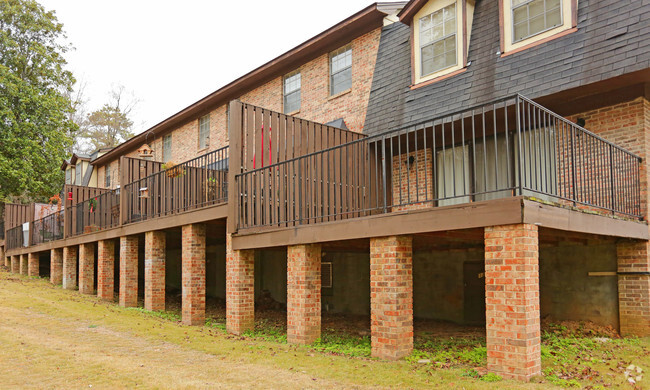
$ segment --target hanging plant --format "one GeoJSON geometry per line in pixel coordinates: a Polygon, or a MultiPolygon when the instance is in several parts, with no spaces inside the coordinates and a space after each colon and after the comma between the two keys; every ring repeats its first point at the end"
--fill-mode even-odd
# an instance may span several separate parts
{"type": "Polygon", "coordinates": [[[97,198],[92,198],[90,199],[89,200],[89,211],[92,212],[93,212],[97,205],[97,198]]]}

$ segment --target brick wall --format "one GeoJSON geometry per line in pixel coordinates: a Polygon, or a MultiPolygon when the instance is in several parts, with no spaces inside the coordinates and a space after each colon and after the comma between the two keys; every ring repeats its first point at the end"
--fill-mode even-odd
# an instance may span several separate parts
{"type": "Polygon", "coordinates": [[[53,284],[58,285],[62,283],[63,267],[63,249],[58,248],[56,249],[51,249],[50,254],[50,282],[53,284]]]}
{"type": "Polygon", "coordinates": [[[136,307],[138,296],[138,243],[139,241],[137,236],[125,236],[120,238],[120,271],[119,302],[120,306],[127,307],[136,307]]]}
{"type": "Polygon", "coordinates": [[[87,243],[85,244],[80,244],[79,249],[79,291],[84,294],[94,294],[94,283],[95,261],[95,243],[87,243]]]}
{"type": "Polygon", "coordinates": [[[392,236],[391,237],[373,238],[370,241],[371,329],[372,356],[393,360],[401,358],[410,354],[413,348],[413,286],[412,263],[412,236],[392,236]]]}
{"type": "Polygon", "coordinates": [[[402,154],[393,157],[392,166],[392,188],[393,204],[401,204],[414,203],[409,205],[393,207],[392,210],[396,211],[418,209],[432,207],[433,202],[422,202],[426,199],[435,199],[433,182],[432,149],[421,150],[402,154]],[[405,163],[411,157],[415,158],[412,165],[405,163]]]}
{"type": "Polygon", "coordinates": [[[71,246],[63,248],[63,277],[62,284],[64,289],[75,289],[77,286],[77,258],[78,248],[75,246],[71,246]]]}
{"type": "Polygon", "coordinates": [[[320,244],[288,246],[287,250],[287,339],[288,343],[309,344],[320,338],[321,330],[321,248],[320,244]]]}
{"type": "Polygon", "coordinates": [[[20,256],[20,274],[23,275],[28,275],[28,255],[26,254],[24,254],[20,256]]]}
{"type": "Polygon", "coordinates": [[[232,235],[227,232],[226,239],[226,319],[227,332],[239,334],[254,328],[254,250],[241,250],[237,251],[232,249],[232,235]]]}
{"type": "Polygon", "coordinates": [[[205,272],[206,260],[206,236],[205,225],[201,224],[194,224],[182,226],[182,322],[186,325],[203,325],[205,322],[205,286],[206,276],[205,272]]]}
{"type": "Polygon", "coordinates": [[[20,272],[20,256],[11,256],[11,272],[17,274],[20,272]]]}
{"type": "Polygon", "coordinates": [[[145,233],[145,286],[144,307],[148,310],[160,311],[165,309],[165,262],[166,236],[164,231],[151,231],[145,233]]]}
{"type": "Polygon", "coordinates": [[[33,276],[38,277],[39,275],[39,264],[40,266],[39,258],[39,254],[37,253],[31,253],[29,254],[28,255],[28,276],[33,276]]]}
{"type": "Polygon", "coordinates": [[[487,350],[489,371],[505,377],[526,380],[541,373],[540,322],[538,228],[534,225],[520,224],[485,228],[485,262],[487,350]]]}
{"type": "Polygon", "coordinates": [[[110,240],[100,240],[98,243],[98,254],[97,287],[98,297],[101,299],[112,301],[114,297],[114,256],[114,241],[110,240]]]}
{"type": "Polygon", "coordinates": [[[618,270],[619,274],[618,279],[620,333],[625,336],[633,335],[641,337],[650,336],[650,276],[641,274],[642,273],[650,272],[649,242],[621,241],[617,244],[618,270]]]}

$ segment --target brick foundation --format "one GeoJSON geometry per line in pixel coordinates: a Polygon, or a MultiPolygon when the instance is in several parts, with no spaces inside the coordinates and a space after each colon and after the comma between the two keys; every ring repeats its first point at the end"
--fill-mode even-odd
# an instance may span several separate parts
{"type": "Polygon", "coordinates": [[[71,247],[64,247],[63,252],[63,271],[62,284],[64,289],[76,289],[77,285],[77,255],[78,249],[75,245],[71,247]]]}
{"type": "Polygon", "coordinates": [[[370,239],[371,328],[372,356],[392,360],[399,359],[410,354],[413,348],[413,286],[412,263],[412,236],[391,236],[390,237],[374,238],[370,239]]]}
{"type": "Polygon", "coordinates": [[[165,262],[166,236],[164,231],[152,231],[145,233],[145,279],[144,306],[146,310],[160,311],[165,309],[165,262]]]}
{"type": "Polygon", "coordinates": [[[618,272],[620,273],[618,277],[620,332],[622,336],[637,336],[641,337],[650,336],[650,276],[641,274],[650,271],[649,242],[627,241],[622,241],[617,244],[618,272]]]}
{"type": "Polygon", "coordinates": [[[287,342],[297,344],[309,344],[320,338],[321,332],[321,246],[317,244],[307,245],[288,246],[287,252],[287,342]]]}
{"type": "Polygon", "coordinates": [[[205,322],[205,262],[206,250],[205,225],[199,224],[187,225],[182,227],[182,322],[186,325],[203,325],[205,322]]]}
{"type": "Polygon", "coordinates": [[[95,260],[95,243],[87,243],[85,244],[80,244],[79,249],[79,291],[84,294],[94,294],[94,282],[95,260]]]}
{"type": "Polygon", "coordinates": [[[227,331],[234,334],[240,334],[246,331],[254,328],[254,250],[232,250],[232,237],[229,232],[226,236],[226,315],[227,313],[226,325],[227,331]]]}
{"type": "Polygon", "coordinates": [[[55,285],[59,285],[62,284],[63,268],[63,250],[64,249],[60,248],[50,250],[50,282],[55,285]]]}
{"type": "Polygon", "coordinates": [[[28,255],[26,254],[24,254],[20,256],[20,274],[23,275],[28,275],[28,255]]]}
{"type": "Polygon", "coordinates": [[[111,301],[114,299],[114,264],[115,260],[114,251],[114,241],[110,240],[102,240],[98,242],[98,249],[97,294],[100,299],[111,301]]]}
{"type": "Polygon", "coordinates": [[[125,236],[120,238],[120,275],[119,298],[119,305],[125,307],[136,307],[138,296],[138,236],[125,236]]]}
{"type": "Polygon", "coordinates": [[[538,256],[538,229],[536,225],[522,224],[485,227],[485,272],[486,294],[486,324],[488,371],[509,378],[527,381],[532,377],[541,374],[540,335],[539,261],[538,256]]]}
{"type": "Polygon", "coordinates": [[[39,271],[40,263],[39,254],[37,253],[31,253],[29,254],[28,255],[28,276],[37,277],[39,276],[39,271]]]}
{"type": "Polygon", "coordinates": [[[18,274],[20,271],[20,256],[11,256],[11,272],[14,273],[18,274]]]}

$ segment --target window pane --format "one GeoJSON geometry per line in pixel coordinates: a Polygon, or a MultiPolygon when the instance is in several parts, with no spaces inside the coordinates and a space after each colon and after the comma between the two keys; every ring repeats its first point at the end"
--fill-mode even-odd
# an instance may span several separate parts
{"type": "Polygon", "coordinates": [[[421,18],[420,21],[420,28],[421,30],[430,28],[432,24],[431,19],[431,15],[427,15],[427,16],[421,18]]]}
{"type": "Polygon", "coordinates": [[[531,34],[539,32],[545,29],[544,22],[544,15],[541,15],[530,19],[530,30],[531,34]]]}
{"type": "Polygon", "coordinates": [[[455,19],[455,3],[453,4],[448,6],[443,9],[444,19],[447,20],[451,19],[455,19]]]}
{"type": "Polygon", "coordinates": [[[351,49],[347,49],[346,51],[340,54],[334,55],[331,60],[331,67],[333,74],[347,67],[351,66],[351,49]]]}
{"type": "Polygon", "coordinates": [[[351,88],[351,67],[345,70],[333,75],[332,80],[332,89],[331,94],[334,95],[338,93],[342,92],[350,88],[351,88]]]}
{"type": "Polygon", "coordinates": [[[446,21],[444,27],[444,31],[445,35],[449,35],[450,34],[455,33],[456,29],[456,21],[455,19],[451,19],[453,20],[446,21]]]}
{"type": "Polygon", "coordinates": [[[200,119],[199,136],[199,148],[202,149],[207,147],[208,145],[209,130],[210,122],[210,118],[208,114],[200,119]]]}
{"type": "Polygon", "coordinates": [[[561,24],[561,11],[558,7],[557,9],[551,11],[547,13],[547,26],[549,27],[556,26],[561,24]]]}
{"type": "Polygon", "coordinates": [[[528,5],[529,11],[529,15],[531,18],[536,16],[541,15],[544,13],[544,0],[536,0],[532,2],[528,5]]]}
{"type": "Polygon", "coordinates": [[[515,41],[520,40],[527,36],[528,36],[527,21],[524,22],[516,25],[515,24],[514,31],[514,39],[515,41]]]}
{"type": "Polygon", "coordinates": [[[514,41],[518,41],[560,25],[562,24],[561,0],[531,0],[527,1],[519,0],[513,0],[512,4],[513,8],[512,12],[513,18],[513,29],[514,41]]]}
{"type": "Polygon", "coordinates": [[[300,109],[300,90],[299,90],[285,96],[284,103],[284,111],[285,113],[289,113],[297,111],[300,109]]]}
{"type": "Polygon", "coordinates": [[[515,9],[513,13],[513,19],[515,24],[517,24],[526,21],[528,17],[527,8],[528,7],[522,7],[515,9]]]}

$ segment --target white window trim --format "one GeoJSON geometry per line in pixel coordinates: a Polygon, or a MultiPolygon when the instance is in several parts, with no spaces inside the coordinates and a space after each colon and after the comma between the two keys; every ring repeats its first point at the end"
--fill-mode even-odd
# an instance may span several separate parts
{"type": "Polygon", "coordinates": [[[413,81],[414,85],[433,80],[452,73],[460,71],[466,67],[466,57],[470,39],[474,8],[475,1],[471,0],[431,0],[426,4],[413,16],[412,23],[412,27],[413,81]],[[421,18],[438,11],[454,3],[456,4],[456,65],[445,68],[424,76],[422,76],[422,65],[419,22],[421,18]]]}
{"type": "Polygon", "coordinates": [[[332,82],[334,74],[332,71],[332,62],[333,54],[342,50],[342,49],[346,49],[340,53],[341,54],[345,52],[350,51],[351,58],[351,62],[350,66],[340,70],[336,72],[337,74],[342,72],[353,67],[354,54],[351,42],[329,53],[328,60],[329,75],[328,76],[328,97],[338,96],[344,94],[352,89],[352,85],[353,81],[352,79],[353,75],[351,70],[350,83],[350,88],[335,93],[334,94],[332,90],[333,86],[332,82]]]}
{"type": "Polygon", "coordinates": [[[574,26],[572,4],[575,1],[577,9],[577,0],[561,0],[562,4],[561,8],[562,24],[543,31],[514,43],[514,26],[513,19],[512,0],[502,0],[502,9],[500,10],[503,20],[502,36],[503,46],[503,54],[516,50],[521,49],[527,46],[546,39],[564,31],[569,30],[574,26]]]}
{"type": "Polygon", "coordinates": [[[201,116],[198,121],[198,148],[199,150],[203,150],[209,147],[210,143],[210,131],[211,121],[210,114],[206,114],[206,115],[201,116]],[[205,144],[203,147],[201,144],[201,124],[204,118],[207,118],[208,122],[208,126],[206,137],[205,144]]]}
{"type": "Polygon", "coordinates": [[[282,84],[283,94],[282,96],[283,100],[283,113],[288,114],[294,113],[300,111],[302,103],[302,75],[300,69],[299,69],[285,75],[282,80],[282,84]],[[286,98],[287,94],[286,85],[286,80],[291,77],[296,75],[300,75],[300,87],[290,92],[290,94],[296,93],[300,94],[300,97],[297,109],[288,112],[286,109],[286,98]]]}
{"type": "Polygon", "coordinates": [[[171,161],[173,158],[172,150],[173,146],[173,139],[172,134],[168,134],[163,136],[162,143],[162,159],[164,163],[171,161]],[[167,148],[165,142],[168,138],[169,140],[169,148],[167,148]],[[169,156],[169,158],[165,158],[166,152],[168,152],[169,156]]]}

